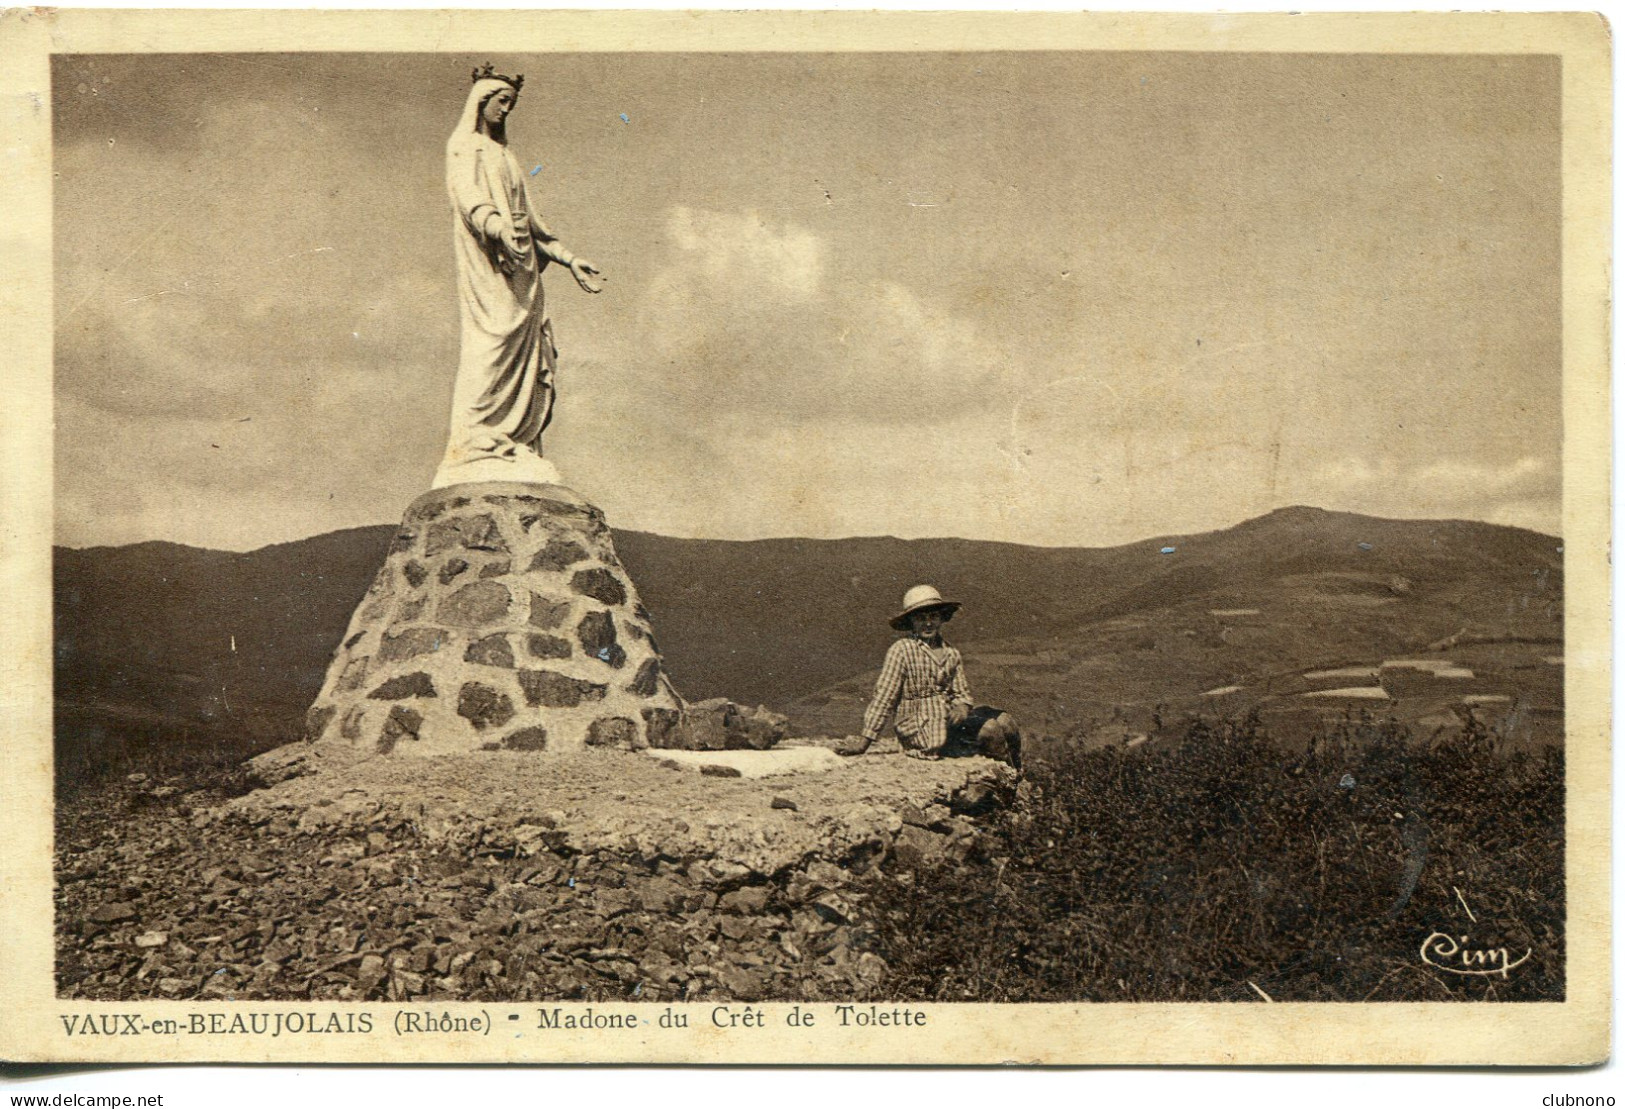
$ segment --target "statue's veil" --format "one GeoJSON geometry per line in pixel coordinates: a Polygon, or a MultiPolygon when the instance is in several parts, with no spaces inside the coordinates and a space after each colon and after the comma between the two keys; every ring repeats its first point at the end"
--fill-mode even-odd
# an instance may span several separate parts
{"type": "Polygon", "coordinates": [[[448,141],[448,155],[454,146],[479,133],[479,115],[486,100],[500,90],[505,89],[517,92],[509,82],[493,78],[484,78],[473,83],[470,90],[457,125],[448,141]]]}

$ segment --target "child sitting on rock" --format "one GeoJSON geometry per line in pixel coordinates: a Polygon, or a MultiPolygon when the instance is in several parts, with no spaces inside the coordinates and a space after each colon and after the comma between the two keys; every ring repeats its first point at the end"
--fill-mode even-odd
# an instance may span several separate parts
{"type": "Polygon", "coordinates": [[[957,602],[946,601],[934,587],[920,584],[905,592],[902,611],[889,621],[894,629],[908,632],[888,649],[872,700],[865,714],[861,739],[840,753],[854,755],[864,753],[879,735],[888,716],[896,713],[895,730],[906,755],[930,759],[981,755],[1020,767],[1020,734],[1013,720],[1000,709],[974,705],[963,670],[961,653],[944,642],[940,628],[962,606],[957,602]]]}

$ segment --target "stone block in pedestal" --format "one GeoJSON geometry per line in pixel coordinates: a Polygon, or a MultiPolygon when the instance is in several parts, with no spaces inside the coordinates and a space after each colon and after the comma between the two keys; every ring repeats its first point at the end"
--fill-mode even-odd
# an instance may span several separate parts
{"type": "Polygon", "coordinates": [[[664,672],[651,621],[617,556],[602,512],[564,486],[496,482],[449,486],[420,496],[409,508],[383,567],[350,622],[306,722],[306,739],[386,755],[423,756],[483,750],[559,751],[598,746],[629,749],[681,745],[683,703],[664,672]]]}

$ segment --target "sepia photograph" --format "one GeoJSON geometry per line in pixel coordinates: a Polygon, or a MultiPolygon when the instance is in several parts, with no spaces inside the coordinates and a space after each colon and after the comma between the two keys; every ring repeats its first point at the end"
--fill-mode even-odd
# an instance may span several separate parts
{"type": "Polygon", "coordinates": [[[43,643],[15,664],[46,669],[35,777],[47,822],[34,897],[40,1024],[12,1030],[10,1057],[397,1058],[939,1062],[1490,1062],[1519,1021],[1553,1021],[1505,1061],[1594,1062],[1608,1053],[1607,27],[1589,16],[1387,19],[1388,47],[1307,34],[1276,50],[1196,24],[1114,40],[1077,16],[977,25],[840,16],[729,20],[663,39],[655,16],[594,39],[591,13],[553,13],[527,35],[384,35],[314,14],[265,46],[90,34],[47,55],[46,368],[37,389],[8,398],[7,428],[49,424],[38,468],[43,643]],[[1128,1004],[1168,1029],[1192,1014],[1241,1043],[1106,1042],[1078,1031],[1128,1004]],[[1315,1026],[1377,1027],[1398,1015],[1442,1030],[1414,1059],[1378,1038],[1309,1049],[1315,1026]],[[1292,1030],[1248,1042],[1245,1033],[1277,1003],[1296,1003],[1292,1030]]]}

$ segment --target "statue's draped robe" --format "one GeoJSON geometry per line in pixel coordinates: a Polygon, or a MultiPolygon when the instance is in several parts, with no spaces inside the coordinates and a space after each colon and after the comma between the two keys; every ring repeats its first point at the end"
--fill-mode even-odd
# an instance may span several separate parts
{"type": "Polygon", "coordinates": [[[474,85],[458,128],[447,143],[447,185],[452,205],[461,327],[460,357],[454,388],[449,443],[435,486],[469,479],[471,463],[486,477],[510,468],[514,480],[535,480],[543,432],[552,417],[556,352],[546,315],[540,274],[547,261],[536,249],[535,238],[554,239],[534,213],[520,167],[505,145],[480,132],[477,125],[483,101],[507,84],[486,79],[474,85]],[[497,234],[487,235],[486,224],[493,212],[503,217],[491,230],[508,223],[520,230],[521,254],[514,258],[497,234]]]}

